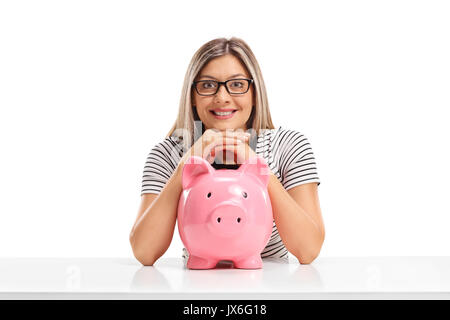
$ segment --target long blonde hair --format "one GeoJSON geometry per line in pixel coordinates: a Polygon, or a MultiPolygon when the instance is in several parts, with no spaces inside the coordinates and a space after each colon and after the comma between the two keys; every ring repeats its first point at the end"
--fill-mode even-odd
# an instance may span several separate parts
{"type": "Polygon", "coordinates": [[[257,61],[249,46],[241,39],[232,36],[230,39],[223,38],[219,38],[209,41],[199,48],[192,58],[187,69],[182,90],[177,119],[172,127],[166,137],[173,136],[183,139],[183,145],[186,150],[195,142],[194,137],[203,134],[204,128],[203,123],[201,128],[194,128],[194,122],[198,123],[200,119],[194,110],[192,104],[193,98],[193,88],[192,84],[201,70],[210,60],[227,54],[231,54],[237,57],[246,67],[251,77],[254,81],[254,88],[253,92],[254,104],[251,114],[247,122],[247,128],[252,128],[258,135],[261,129],[274,129],[270,113],[266,90],[262,74],[257,61]]]}

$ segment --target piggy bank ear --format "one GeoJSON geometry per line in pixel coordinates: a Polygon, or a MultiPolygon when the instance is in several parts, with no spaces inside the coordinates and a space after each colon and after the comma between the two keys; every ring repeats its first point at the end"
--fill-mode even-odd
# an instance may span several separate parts
{"type": "Polygon", "coordinates": [[[242,175],[252,174],[253,175],[266,187],[267,187],[270,175],[270,170],[265,160],[258,156],[257,157],[251,158],[247,160],[239,167],[238,171],[240,171],[242,175]]]}
{"type": "Polygon", "coordinates": [[[192,186],[195,181],[200,175],[207,174],[214,174],[214,169],[207,161],[200,157],[196,156],[191,156],[185,163],[183,168],[182,175],[182,186],[184,190],[192,186]]]}

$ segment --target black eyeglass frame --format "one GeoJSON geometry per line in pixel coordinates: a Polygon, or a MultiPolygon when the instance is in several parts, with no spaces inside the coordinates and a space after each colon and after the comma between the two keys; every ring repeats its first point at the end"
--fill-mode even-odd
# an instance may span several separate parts
{"type": "Polygon", "coordinates": [[[197,93],[198,94],[202,96],[209,96],[217,94],[218,90],[219,91],[221,84],[222,86],[223,84],[227,91],[230,95],[238,95],[247,93],[250,87],[250,85],[255,81],[252,79],[241,78],[238,78],[234,79],[230,79],[226,81],[223,82],[214,80],[205,80],[193,81],[193,85],[197,93]],[[230,92],[228,86],[227,88],[227,83],[230,81],[234,81],[237,80],[245,80],[248,82],[248,86],[246,91],[241,93],[232,93],[230,92]],[[198,92],[197,85],[200,82],[216,82],[218,85],[215,93],[209,94],[201,94],[198,92]]]}

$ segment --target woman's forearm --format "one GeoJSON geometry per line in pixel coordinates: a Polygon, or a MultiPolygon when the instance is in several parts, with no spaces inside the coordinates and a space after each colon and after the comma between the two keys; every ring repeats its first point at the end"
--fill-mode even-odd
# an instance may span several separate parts
{"type": "Polygon", "coordinates": [[[324,240],[324,236],[316,223],[300,205],[293,199],[273,173],[271,173],[268,186],[268,190],[271,201],[274,218],[278,231],[282,240],[289,252],[296,256],[300,263],[307,264],[311,263],[318,256],[324,240]]]}
{"type": "Polygon", "coordinates": [[[130,235],[130,242],[135,256],[139,261],[145,265],[152,265],[157,259],[163,255],[170,245],[172,238],[176,222],[178,201],[182,190],[181,175],[181,171],[178,166],[158,196],[146,210],[140,219],[136,223],[130,235]]]}

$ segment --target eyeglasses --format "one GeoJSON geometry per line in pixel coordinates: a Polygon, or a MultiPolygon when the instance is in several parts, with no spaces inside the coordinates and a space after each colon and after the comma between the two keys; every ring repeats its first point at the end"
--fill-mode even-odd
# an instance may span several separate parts
{"type": "Polygon", "coordinates": [[[231,79],[224,82],[217,81],[213,80],[206,80],[194,81],[193,84],[196,90],[199,95],[206,96],[215,95],[218,91],[221,85],[223,84],[229,94],[245,94],[249,89],[251,83],[253,83],[253,79],[231,79]]]}

